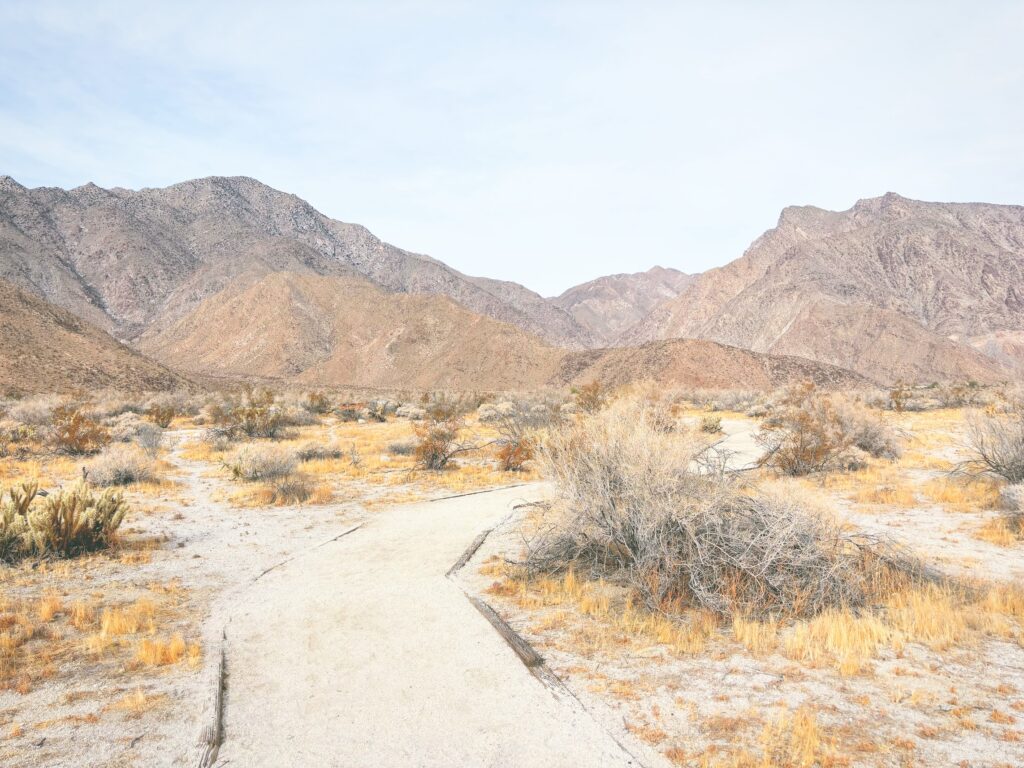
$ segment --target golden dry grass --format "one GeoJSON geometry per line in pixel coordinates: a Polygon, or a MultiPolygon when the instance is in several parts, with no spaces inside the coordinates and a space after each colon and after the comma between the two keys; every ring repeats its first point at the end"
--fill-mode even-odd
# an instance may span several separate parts
{"type": "Polygon", "coordinates": [[[956,511],[977,511],[997,508],[999,504],[999,484],[990,478],[942,477],[926,482],[921,489],[924,497],[948,509],[956,511]]]}

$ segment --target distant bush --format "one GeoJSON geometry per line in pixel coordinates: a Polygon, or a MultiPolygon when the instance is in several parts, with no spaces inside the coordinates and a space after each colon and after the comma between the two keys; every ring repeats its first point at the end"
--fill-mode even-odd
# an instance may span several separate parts
{"type": "MultiPolygon", "coordinates": [[[[527,401],[509,402],[498,405],[493,421],[498,432],[496,455],[498,467],[501,471],[512,472],[524,470],[526,464],[535,458],[540,430],[553,426],[560,422],[562,417],[559,409],[542,404],[532,405],[527,401]]],[[[485,406],[481,406],[481,413],[485,406]]]]}
{"type": "Polygon", "coordinates": [[[11,404],[8,408],[8,417],[14,421],[27,425],[36,426],[49,426],[51,422],[53,411],[64,404],[62,399],[54,395],[44,395],[25,399],[11,404]]]}
{"type": "Polygon", "coordinates": [[[831,397],[818,392],[812,383],[808,382],[789,389],[764,420],[756,439],[766,450],[759,463],[788,475],[801,475],[855,466],[856,460],[850,451],[854,446],[854,435],[831,397]]]}
{"type": "Polygon", "coordinates": [[[575,399],[575,403],[579,410],[586,413],[594,413],[601,409],[607,403],[607,396],[604,388],[599,381],[595,380],[572,389],[572,393],[575,399]]]}
{"type": "Polygon", "coordinates": [[[335,443],[320,443],[310,441],[301,446],[295,453],[296,458],[301,462],[305,462],[317,460],[323,460],[340,459],[346,454],[345,450],[335,443]]]}
{"type": "Polygon", "coordinates": [[[151,481],[155,479],[153,460],[139,447],[120,444],[115,444],[93,460],[88,468],[88,479],[94,484],[101,487],[128,485],[134,483],[151,481]]]}
{"type": "Polygon", "coordinates": [[[447,468],[455,455],[470,450],[476,447],[459,441],[465,424],[461,416],[449,416],[442,419],[433,419],[415,426],[416,442],[414,453],[417,465],[422,469],[437,471],[447,468]]]}
{"type": "Polygon", "coordinates": [[[156,427],[151,423],[144,421],[137,413],[128,411],[106,420],[104,424],[108,431],[112,442],[133,442],[143,426],[156,427]]]}
{"type": "Polygon", "coordinates": [[[147,417],[155,424],[163,429],[168,428],[177,414],[176,408],[172,405],[167,404],[163,405],[155,404],[149,407],[146,411],[147,417]]]}
{"type": "Polygon", "coordinates": [[[88,418],[78,410],[70,406],[59,406],[53,410],[51,417],[52,427],[52,442],[58,451],[74,455],[84,455],[98,452],[111,441],[107,430],[96,422],[88,418]]]}
{"type": "Polygon", "coordinates": [[[700,423],[700,430],[705,433],[712,434],[716,434],[722,432],[722,420],[720,416],[709,414],[702,417],[700,423]]]}
{"type": "Polygon", "coordinates": [[[69,491],[60,491],[43,499],[37,499],[38,487],[32,483],[9,489],[6,499],[0,497],[0,558],[9,562],[27,556],[46,556],[69,557],[111,546],[128,509],[122,495],[109,489],[97,496],[87,484],[81,483],[69,491]]]}
{"type": "Polygon", "coordinates": [[[340,406],[337,411],[337,417],[342,422],[355,422],[360,419],[359,408],[358,404],[351,404],[340,406]]]}
{"type": "Polygon", "coordinates": [[[388,444],[387,449],[387,453],[397,456],[413,456],[416,452],[417,446],[417,442],[413,440],[404,440],[402,441],[395,441],[388,444]]]}
{"type": "Polygon", "coordinates": [[[144,451],[147,456],[152,460],[156,459],[164,442],[164,432],[158,425],[145,423],[140,425],[135,435],[134,440],[135,444],[144,451]]]}
{"type": "Polygon", "coordinates": [[[225,466],[234,478],[250,482],[278,480],[289,476],[295,472],[298,462],[294,453],[283,448],[274,446],[244,446],[229,460],[225,462],[225,466]]]}
{"type": "Polygon", "coordinates": [[[329,399],[327,395],[320,391],[315,391],[307,393],[303,406],[310,412],[315,414],[322,415],[329,413],[332,407],[329,399]]]}

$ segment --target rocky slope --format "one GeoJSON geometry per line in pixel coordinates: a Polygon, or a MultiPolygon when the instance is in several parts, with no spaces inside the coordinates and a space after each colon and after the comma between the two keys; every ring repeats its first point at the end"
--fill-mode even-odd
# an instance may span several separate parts
{"type": "Polygon", "coordinates": [[[571,288],[549,301],[568,312],[582,326],[592,333],[596,342],[604,346],[612,345],[622,333],[642,320],[659,304],[678,295],[697,277],[675,270],[656,266],[646,272],[605,276],[571,288]]]}
{"type": "Polygon", "coordinates": [[[472,313],[446,297],[388,293],[360,278],[278,273],[251,275],[201,302],[197,308],[167,329],[140,338],[141,349],[175,367],[201,375],[279,379],[319,385],[503,390],[572,385],[596,379],[612,386],[646,379],[671,386],[762,389],[809,378],[829,386],[865,384],[863,379],[845,370],[793,358],[777,358],[704,341],[659,342],[636,349],[573,351],[554,347],[511,325],[472,313]]]}
{"type": "MultiPolygon", "coordinates": [[[[1007,371],[972,347],[985,348],[993,333],[1024,331],[1024,207],[981,204],[920,203],[892,194],[860,201],[846,212],[832,212],[812,207],[786,208],[777,226],[755,241],[741,259],[700,275],[686,291],[653,310],[645,319],[620,336],[620,343],[633,344],[657,338],[698,337],[764,352],[796,353],[849,368],[871,377],[892,380],[903,377],[928,381],[949,376],[990,381],[1008,377],[1007,371]]],[[[1000,348],[1010,356],[1016,347],[1008,343],[1000,348]]]]}
{"type": "Polygon", "coordinates": [[[468,277],[427,256],[411,253],[382,242],[363,227],[330,219],[302,200],[245,177],[197,179],[161,189],[103,189],[91,184],[69,190],[54,188],[26,189],[9,177],[0,177],[0,275],[124,338],[133,339],[149,328],[164,328],[243,275],[286,271],[328,276],[362,276],[387,291],[448,296],[471,311],[519,326],[556,344],[581,347],[590,341],[589,334],[566,312],[519,285],[468,277]]]}
{"type": "Polygon", "coordinates": [[[118,342],[100,329],[4,280],[0,280],[0,393],[20,395],[30,393],[112,388],[135,391],[165,390],[186,386],[187,382],[178,375],[118,342]]]}

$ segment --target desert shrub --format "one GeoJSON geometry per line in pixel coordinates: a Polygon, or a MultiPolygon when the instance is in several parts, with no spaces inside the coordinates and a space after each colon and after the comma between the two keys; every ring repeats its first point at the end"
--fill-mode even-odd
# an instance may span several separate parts
{"type": "Polygon", "coordinates": [[[104,425],[107,429],[112,442],[130,442],[134,440],[143,425],[154,426],[150,423],[144,421],[137,413],[129,411],[107,419],[104,425]]]}
{"type": "Polygon", "coordinates": [[[394,441],[388,444],[387,449],[387,453],[397,456],[413,456],[416,452],[417,446],[417,442],[413,440],[404,440],[402,441],[394,441]]]}
{"type": "Polygon", "coordinates": [[[341,459],[345,454],[345,450],[335,443],[320,443],[311,441],[304,444],[296,450],[295,455],[299,462],[305,462],[319,460],[341,459]]]}
{"type": "Polygon", "coordinates": [[[967,420],[967,442],[971,457],[967,463],[967,468],[977,471],[1001,477],[1013,484],[1024,482],[1024,411],[1014,411],[1009,413],[998,414],[972,413],[967,420]]]}
{"type": "Polygon", "coordinates": [[[59,406],[52,411],[52,442],[58,451],[74,455],[84,455],[98,452],[110,442],[110,435],[103,426],[87,417],[78,410],[70,406],[59,406]]]}
{"type": "Polygon", "coordinates": [[[697,471],[704,446],[693,436],[661,433],[651,428],[641,407],[634,403],[616,403],[600,413],[557,429],[544,444],[542,456],[546,472],[556,482],[557,501],[535,537],[527,543],[526,572],[558,572],[569,568],[627,582],[652,610],[671,611],[689,604],[729,616],[812,615],[831,608],[862,606],[877,598],[879,589],[921,573],[916,563],[887,542],[849,533],[826,515],[801,503],[741,486],[728,474],[697,471]]]}
{"type": "Polygon", "coordinates": [[[836,403],[838,417],[843,429],[849,437],[852,446],[875,458],[898,459],[902,453],[899,436],[893,429],[880,415],[871,413],[861,405],[841,401],[836,403]]]}
{"type": "Polygon", "coordinates": [[[422,469],[437,471],[447,468],[456,454],[472,450],[476,447],[460,440],[465,424],[461,416],[449,416],[441,419],[434,418],[415,426],[416,442],[414,452],[417,466],[422,469]]]}
{"type": "Polygon", "coordinates": [[[606,404],[607,396],[604,388],[599,381],[595,380],[571,390],[574,397],[575,404],[579,410],[585,413],[593,413],[598,411],[606,404]]]}
{"type": "Polygon", "coordinates": [[[395,413],[398,407],[396,403],[388,400],[371,400],[366,406],[363,412],[367,420],[382,423],[386,422],[388,416],[395,413]]]}
{"type": "Polygon", "coordinates": [[[856,458],[850,454],[854,444],[853,437],[831,397],[819,393],[812,383],[808,382],[788,389],[762,424],[756,439],[766,451],[758,463],[788,475],[802,475],[844,467],[855,466],[856,458]]]}
{"type": "Polygon", "coordinates": [[[360,418],[360,410],[362,406],[359,404],[347,404],[339,407],[336,413],[339,420],[343,422],[357,422],[360,418]]]}
{"type": "MultiPolygon", "coordinates": [[[[532,461],[535,457],[539,431],[552,426],[561,420],[560,410],[539,404],[535,406],[525,401],[509,402],[497,405],[494,421],[499,436],[497,440],[496,457],[499,470],[508,472],[524,470],[527,462],[532,461]]],[[[481,406],[478,412],[482,412],[486,406],[481,406]]]]}
{"type": "Polygon", "coordinates": [[[44,395],[25,399],[14,403],[8,407],[8,417],[19,423],[34,426],[48,426],[51,422],[53,411],[63,404],[62,398],[54,395],[44,395]]]}
{"type": "Polygon", "coordinates": [[[15,455],[28,456],[31,452],[31,443],[37,438],[38,428],[8,420],[3,420],[0,424],[0,457],[15,455]]]}
{"type": "Polygon", "coordinates": [[[980,386],[974,381],[941,384],[936,387],[936,397],[940,405],[945,408],[953,408],[976,405],[981,397],[982,393],[980,386]]]}
{"type": "Polygon", "coordinates": [[[306,410],[313,414],[322,415],[329,413],[332,407],[329,399],[327,395],[319,390],[307,393],[303,406],[306,410]]]}
{"type": "Polygon", "coordinates": [[[164,431],[158,426],[154,424],[142,423],[135,434],[134,443],[152,460],[156,459],[164,442],[164,431]]]}
{"type": "Polygon", "coordinates": [[[130,413],[139,413],[141,409],[137,400],[116,394],[110,394],[96,397],[93,402],[82,410],[91,419],[97,421],[103,421],[130,413]]]}
{"type": "Polygon", "coordinates": [[[912,394],[910,387],[902,382],[897,382],[889,393],[889,399],[892,409],[898,413],[902,413],[906,408],[908,402],[912,394]]]}
{"type": "Polygon", "coordinates": [[[710,434],[716,434],[721,432],[722,428],[721,424],[722,420],[720,416],[711,414],[709,414],[702,417],[700,423],[700,430],[705,433],[710,434]]]}
{"type": "Polygon", "coordinates": [[[252,482],[277,480],[293,474],[296,470],[298,461],[294,453],[281,447],[256,445],[258,446],[245,446],[238,450],[233,457],[224,463],[234,479],[252,482]]]}
{"type": "Polygon", "coordinates": [[[426,418],[426,410],[417,406],[409,404],[405,404],[397,408],[395,414],[398,417],[416,421],[426,418]]]}
{"type": "Polygon", "coordinates": [[[44,498],[37,498],[38,486],[29,484],[9,489],[6,499],[0,498],[0,557],[8,561],[27,556],[48,556],[68,557],[105,548],[111,545],[128,509],[122,495],[109,489],[97,496],[86,483],[80,483],[69,491],[59,491],[44,498]]]}
{"type": "Polygon", "coordinates": [[[163,429],[168,428],[177,414],[177,410],[174,405],[168,404],[152,404],[146,411],[146,416],[155,424],[163,429]]]}
{"type": "Polygon", "coordinates": [[[91,462],[87,470],[87,477],[93,484],[102,487],[127,485],[133,483],[151,481],[155,479],[153,460],[139,447],[121,444],[117,444],[108,448],[91,462]]]}
{"type": "Polygon", "coordinates": [[[272,494],[271,503],[280,505],[305,503],[313,495],[314,487],[309,478],[302,475],[294,474],[277,478],[270,483],[272,494]]]}

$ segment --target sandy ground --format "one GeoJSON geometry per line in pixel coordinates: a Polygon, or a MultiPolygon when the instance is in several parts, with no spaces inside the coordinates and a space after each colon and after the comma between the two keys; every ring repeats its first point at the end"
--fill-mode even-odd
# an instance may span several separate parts
{"type": "Polygon", "coordinates": [[[542,686],[470,602],[460,587],[444,575],[477,534],[508,516],[516,502],[539,499],[542,487],[533,485],[387,509],[354,532],[286,564],[254,584],[232,614],[227,629],[228,679],[224,743],[218,764],[254,766],[625,766],[638,764],[582,708],[573,697],[542,686]]]}

